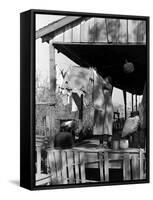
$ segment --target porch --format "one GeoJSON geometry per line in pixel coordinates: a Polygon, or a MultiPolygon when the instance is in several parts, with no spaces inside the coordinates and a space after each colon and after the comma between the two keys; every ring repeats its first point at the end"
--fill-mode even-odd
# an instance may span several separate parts
{"type": "Polygon", "coordinates": [[[142,180],[146,178],[146,157],[145,146],[143,149],[138,146],[124,149],[107,149],[99,148],[99,141],[91,138],[87,140],[85,139],[79,144],[75,144],[72,149],[60,150],[54,148],[54,140],[56,133],[56,98],[56,64],[55,60],[56,58],[55,51],[63,54],[72,60],[80,66],[87,68],[92,67],[96,68],[98,73],[111,76],[113,80],[113,85],[123,91],[125,116],[123,120],[118,119],[114,121],[114,125],[113,126],[120,140],[119,132],[120,134],[123,128],[124,122],[127,118],[127,92],[131,93],[131,112],[134,112],[134,104],[133,97],[135,97],[136,112],[137,110],[137,95],[142,95],[146,78],[146,55],[146,40],[145,31],[143,34],[137,35],[139,26],[145,27],[144,22],[133,22],[130,19],[126,20],[122,19],[114,23],[113,19],[90,18],[74,17],[67,17],[49,25],[38,31],[37,30],[36,39],[41,38],[43,42],[47,42],[49,46],[50,88],[50,99],[48,111],[49,111],[49,134],[52,139],[51,144],[51,148],[47,148],[46,167],[46,175],[44,175],[41,169],[41,149],[37,150],[37,155],[38,159],[36,164],[38,177],[36,176],[36,185],[51,184],[76,184],[90,182],[109,182],[117,180],[112,178],[112,170],[117,170],[120,175],[119,181],[142,180]],[[124,73],[123,67],[127,59],[130,62],[134,65],[134,73],[124,73]],[[114,28],[111,32],[111,26],[107,25],[111,22],[114,28]],[[133,26],[133,31],[129,31],[129,26],[133,26]],[[118,22],[121,26],[117,26],[118,22]]]}

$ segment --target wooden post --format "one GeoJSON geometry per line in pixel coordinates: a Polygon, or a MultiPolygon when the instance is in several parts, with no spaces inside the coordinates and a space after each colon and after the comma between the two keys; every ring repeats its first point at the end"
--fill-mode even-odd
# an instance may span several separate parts
{"type": "Polygon", "coordinates": [[[50,82],[50,104],[51,102],[50,109],[49,119],[50,125],[50,147],[53,148],[54,148],[54,139],[56,130],[55,129],[55,104],[56,102],[55,98],[56,82],[56,76],[55,59],[55,49],[52,43],[52,40],[50,40],[49,43],[49,66],[50,82]]]}
{"type": "Polygon", "coordinates": [[[41,174],[41,146],[37,146],[36,148],[37,156],[37,174],[41,174]]]}
{"type": "Polygon", "coordinates": [[[131,174],[130,161],[130,157],[129,153],[127,153],[124,155],[123,162],[123,180],[130,180],[131,178],[131,174]]]}
{"type": "Polygon", "coordinates": [[[127,36],[127,44],[129,40],[128,34],[129,30],[128,32],[128,19],[126,24],[127,28],[126,26],[127,36]]]}
{"type": "Polygon", "coordinates": [[[133,94],[131,94],[132,100],[132,113],[133,111],[133,94]]]}
{"type": "Polygon", "coordinates": [[[144,168],[143,163],[144,165],[143,160],[144,155],[142,150],[141,148],[139,154],[139,158],[140,172],[140,180],[143,179],[144,179],[144,168]]]}
{"type": "Polygon", "coordinates": [[[127,106],[127,103],[126,92],[127,91],[123,90],[124,101],[124,105],[125,115],[125,121],[127,118],[127,108],[126,110],[127,106]]]}
{"type": "Polygon", "coordinates": [[[81,179],[81,183],[85,183],[85,178],[86,180],[85,173],[85,156],[84,152],[80,152],[80,165],[81,179]]]}
{"type": "Polygon", "coordinates": [[[79,113],[79,118],[82,122],[83,120],[83,94],[81,94],[81,107],[79,113]]]}
{"type": "Polygon", "coordinates": [[[135,101],[136,107],[136,112],[137,110],[137,95],[136,95],[135,99],[136,103],[135,101]]]}
{"type": "Polygon", "coordinates": [[[139,159],[139,155],[138,154],[134,154],[132,157],[132,176],[133,180],[139,180],[140,178],[140,166],[138,165],[140,165],[139,161],[140,163],[139,159]]]}
{"type": "Polygon", "coordinates": [[[109,165],[108,152],[104,152],[104,169],[105,177],[105,181],[109,181],[109,165]]]}
{"type": "Polygon", "coordinates": [[[99,160],[100,174],[100,181],[103,182],[104,180],[104,172],[103,174],[104,170],[103,165],[104,160],[104,156],[102,152],[99,152],[99,160]]]}

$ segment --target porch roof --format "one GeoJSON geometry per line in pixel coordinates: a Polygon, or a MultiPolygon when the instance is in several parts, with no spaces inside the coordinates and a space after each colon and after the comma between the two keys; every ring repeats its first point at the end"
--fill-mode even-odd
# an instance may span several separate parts
{"type": "Polygon", "coordinates": [[[107,75],[111,76],[113,81],[113,85],[116,87],[134,94],[141,95],[143,94],[143,90],[147,71],[147,58],[146,51],[147,53],[146,45],[138,44],[119,44],[113,45],[115,44],[101,43],[63,43],[55,42],[53,45],[57,50],[65,55],[75,62],[83,67],[93,67],[97,68],[98,73],[102,75],[107,75]],[[134,72],[128,74],[124,73],[123,66],[126,59],[128,62],[132,62],[135,68],[134,72]]]}

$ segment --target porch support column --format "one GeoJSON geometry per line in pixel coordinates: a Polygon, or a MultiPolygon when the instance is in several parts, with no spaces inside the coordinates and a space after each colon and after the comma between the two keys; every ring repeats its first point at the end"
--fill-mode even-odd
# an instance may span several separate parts
{"type": "Polygon", "coordinates": [[[137,96],[136,94],[135,99],[136,110],[137,112],[137,96]]]}
{"type": "Polygon", "coordinates": [[[133,94],[131,94],[132,104],[132,113],[133,111],[133,94]]]}
{"type": "Polygon", "coordinates": [[[55,57],[55,49],[52,43],[52,40],[50,40],[49,43],[49,69],[50,81],[49,79],[50,83],[50,102],[49,117],[50,137],[50,147],[53,148],[54,148],[54,144],[55,130],[55,117],[56,119],[55,112],[55,107],[56,101],[55,97],[56,93],[56,74],[55,57]]]}
{"type": "Polygon", "coordinates": [[[123,90],[124,101],[124,105],[125,115],[125,121],[127,118],[127,101],[126,92],[127,91],[123,90]]]}

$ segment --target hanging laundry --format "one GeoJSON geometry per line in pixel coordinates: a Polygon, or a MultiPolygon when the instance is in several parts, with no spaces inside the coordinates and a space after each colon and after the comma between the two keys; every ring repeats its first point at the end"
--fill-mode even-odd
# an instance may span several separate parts
{"type": "Polygon", "coordinates": [[[88,84],[91,76],[91,70],[89,70],[89,69],[78,66],[75,66],[71,67],[68,73],[67,73],[63,83],[63,86],[61,87],[65,87],[65,84],[68,84],[67,87],[73,89],[75,88],[81,91],[80,89],[82,88],[85,91],[87,91],[88,84]]]}
{"type": "Polygon", "coordinates": [[[79,119],[82,119],[83,117],[83,95],[82,93],[80,98],[79,95],[76,93],[72,92],[72,97],[74,100],[75,104],[76,104],[79,111],[79,119]]]}
{"type": "Polygon", "coordinates": [[[83,93],[80,89],[74,88],[72,89],[72,93],[74,93],[78,94],[78,95],[80,98],[83,93]]]}
{"type": "Polygon", "coordinates": [[[65,106],[68,104],[69,104],[68,101],[68,95],[66,94],[62,95],[61,96],[64,107],[65,106]]]}
{"type": "Polygon", "coordinates": [[[72,98],[73,98],[75,103],[77,106],[78,110],[82,109],[81,108],[81,99],[77,93],[72,92],[72,98]]]}
{"type": "Polygon", "coordinates": [[[72,97],[72,112],[74,112],[78,111],[78,108],[74,100],[73,99],[72,97]]]}
{"type": "Polygon", "coordinates": [[[67,94],[68,98],[68,104],[70,104],[71,93],[69,93],[67,94]]]}
{"type": "Polygon", "coordinates": [[[94,76],[93,91],[93,100],[95,109],[99,110],[103,110],[104,108],[104,93],[103,88],[104,80],[95,70],[94,72],[94,76]]]}

